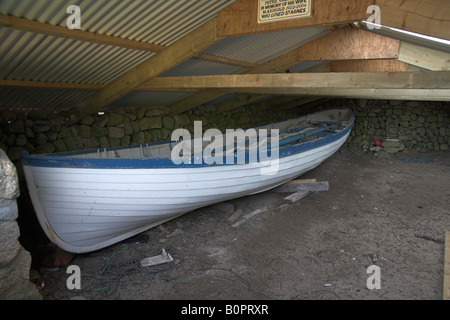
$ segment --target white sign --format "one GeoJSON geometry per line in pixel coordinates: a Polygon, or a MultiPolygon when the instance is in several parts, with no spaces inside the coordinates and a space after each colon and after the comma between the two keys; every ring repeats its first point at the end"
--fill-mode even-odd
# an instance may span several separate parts
{"type": "Polygon", "coordinates": [[[258,0],[258,23],[264,23],[281,21],[285,20],[301,18],[306,17],[310,17],[312,14],[312,0],[258,0]]]}

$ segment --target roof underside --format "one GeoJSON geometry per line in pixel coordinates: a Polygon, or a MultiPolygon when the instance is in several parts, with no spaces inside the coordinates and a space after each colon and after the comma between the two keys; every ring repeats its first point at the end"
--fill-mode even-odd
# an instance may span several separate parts
{"type": "MultiPolygon", "coordinates": [[[[67,14],[66,10],[69,5],[77,5],[82,9],[81,31],[152,44],[163,48],[169,46],[215,16],[222,10],[233,4],[236,0],[211,1],[207,0],[126,0],[74,0],[64,1],[42,0],[0,0],[0,14],[38,22],[54,26],[66,27],[67,14]]],[[[92,85],[101,88],[158,53],[72,39],[17,29],[2,26],[0,30],[0,79],[19,81],[92,85]]],[[[158,77],[174,77],[242,74],[257,66],[321,37],[344,25],[337,24],[333,26],[318,26],[226,37],[203,50],[198,54],[179,63],[163,73],[158,77]]],[[[73,108],[95,92],[95,88],[52,88],[0,85],[0,109],[36,109],[67,110],[73,108]]],[[[133,90],[108,105],[108,107],[166,107],[195,95],[196,91],[181,91],[133,90]]],[[[420,39],[413,35],[400,33],[388,28],[370,30],[366,30],[443,52],[450,53],[449,43],[420,39]]],[[[290,67],[289,72],[304,72],[324,65],[329,61],[302,61],[290,67]]],[[[219,99],[209,101],[222,103],[224,99],[233,99],[234,94],[230,93],[219,99]]]]}

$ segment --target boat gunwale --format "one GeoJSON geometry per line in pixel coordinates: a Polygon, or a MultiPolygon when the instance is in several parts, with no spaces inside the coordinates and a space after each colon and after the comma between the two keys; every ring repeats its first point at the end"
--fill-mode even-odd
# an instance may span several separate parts
{"type": "MultiPolygon", "coordinates": [[[[50,167],[110,169],[150,169],[173,168],[195,168],[217,166],[225,166],[236,165],[236,154],[233,163],[227,163],[225,155],[223,163],[206,163],[202,157],[201,163],[197,163],[195,155],[191,156],[191,162],[176,164],[169,158],[155,158],[151,157],[137,158],[82,158],[76,157],[77,155],[97,153],[99,150],[108,152],[113,151],[130,149],[145,146],[149,147],[174,143],[178,143],[175,141],[160,141],[156,142],[109,148],[100,148],[85,150],[45,154],[31,154],[28,152],[21,152],[22,166],[50,167]]],[[[323,146],[339,139],[351,131],[354,125],[355,116],[352,112],[350,119],[344,122],[345,126],[344,128],[333,133],[329,133],[322,137],[299,142],[293,145],[283,145],[278,148],[278,157],[283,158],[323,146]]],[[[352,111],[348,108],[333,108],[330,109],[298,117],[253,127],[250,129],[254,129],[285,122],[290,121],[333,110],[345,110],[352,111]]],[[[238,164],[250,164],[256,162],[248,162],[248,149],[245,153],[245,163],[238,164]]],[[[259,159],[259,152],[257,163],[273,159],[268,158],[264,160],[259,159]]]]}

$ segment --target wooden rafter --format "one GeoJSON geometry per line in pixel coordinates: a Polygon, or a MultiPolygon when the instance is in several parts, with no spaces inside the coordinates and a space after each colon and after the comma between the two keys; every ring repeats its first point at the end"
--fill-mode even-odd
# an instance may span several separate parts
{"type": "Polygon", "coordinates": [[[163,50],[166,47],[153,44],[116,37],[89,32],[81,30],[71,29],[63,27],[11,16],[0,13],[0,26],[29,32],[36,33],[82,41],[127,48],[129,49],[156,52],[163,50]]]}
{"type": "MultiPolygon", "coordinates": [[[[159,52],[165,49],[166,46],[111,36],[80,30],[73,30],[63,27],[11,16],[0,13],[0,27],[11,28],[28,32],[43,34],[51,36],[60,37],[75,40],[119,47],[140,51],[153,52],[159,52]]],[[[203,53],[199,53],[194,56],[200,59],[221,63],[246,67],[254,67],[254,64],[243,62],[238,60],[225,58],[203,53]]]]}
{"type": "Polygon", "coordinates": [[[172,68],[178,64],[190,58],[216,42],[220,40],[216,33],[217,18],[213,18],[203,24],[169,46],[130,70],[109,84],[104,88],[90,96],[84,101],[71,110],[71,114],[70,123],[76,122],[85,116],[98,111],[117,99],[134,90],[145,82],[172,68]]]}
{"type": "MultiPolygon", "coordinates": [[[[317,61],[359,59],[394,59],[398,58],[399,46],[400,41],[368,32],[348,27],[335,30],[327,34],[297,48],[287,52],[266,62],[245,71],[244,74],[254,74],[271,73],[283,71],[296,64],[302,61],[317,61]]],[[[170,108],[171,114],[179,114],[196,106],[207,102],[223,94],[221,91],[201,90],[202,91],[174,104],[170,108]]],[[[152,86],[148,82],[145,86],[152,86]]],[[[240,106],[235,103],[235,107],[240,106]]]]}
{"type": "Polygon", "coordinates": [[[398,60],[427,70],[438,71],[450,70],[450,53],[435,50],[419,46],[405,42],[402,42],[400,46],[399,55],[398,60]]]}
{"type": "MultiPolygon", "coordinates": [[[[289,67],[297,63],[298,62],[296,49],[287,52],[277,57],[259,65],[255,67],[251,68],[244,72],[244,74],[259,73],[270,73],[279,71],[289,67]]],[[[178,114],[193,108],[196,106],[200,105],[223,95],[223,91],[219,90],[202,90],[196,94],[186,98],[174,104],[169,107],[171,115],[178,114]]],[[[153,85],[150,83],[143,84],[148,87],[150,87],[153,85]]]]}

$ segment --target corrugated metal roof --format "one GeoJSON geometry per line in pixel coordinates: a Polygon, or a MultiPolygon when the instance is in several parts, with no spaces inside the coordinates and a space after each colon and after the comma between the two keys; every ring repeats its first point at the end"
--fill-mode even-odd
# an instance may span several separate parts
{"type": "Polygon", "coordinates": [[[168,45],[211,18],[224,8],[235,2],[235,0],[111,0],[24,0],[0,0],[0,13],[65,27],[69,16],[65,10],[71,5],[78,5],[81,10],[81,29],[91,32],[162,45],[168,45]]]}
{"type": "Polygon", "coordinates": [[[88,90],[49,89],[35,88],[26,88],[6,87],[0,86],[0,108],[5,109],[28,110],[37,108],[41,109],[56,110],[67,110],[79,103],[92,94],[92,91],[88,90]]]}
{"type": "MultiPolygon", "coordinates": [[[[78,5],[81,9],[81,29],[89,32],[159,45],[168,46],[217,14],[217,13],[237,0],[51,0],[0,0],[0,13],[58,26],[65,27],[68,16],[66,10],[69,5],[78,5]]],[[[151,57],[154,53],[62,38],[0,27],[0,79],[95,84],[107,84],[140,63],[151,57]]],[[[260,64],[330,32],[327,27],[315,27],[239,36],[227,38],[204,50],[202,53],[249,63],[260,64]]],[[[0,108],[47,108],[68,109],[82,101],[94,91],[86,90],[74,90],[0,87],[0,108]]],[[[165,72],[162,76],[186,76],[230,74],[241,73],[247,69],[241,66],[192,58],[165,72]]],[[[193,93],[133,91],[113,104],[123,106],[141,106],[145,105],[166,106],[187,97],[193,93]]],[[[370,30],[384,35],[442,51],[450,52],[449,43],[430,40],[384,27],[380,30],[370,30]]],[[[316,63],[304,62],[290,69],[296,72],[302,72],[316,65],[316,63]]]]}
{"type": "Polygon", "coordinates": [[[140,63],[155,53],[145,52],[122,48],[48,36],[4,28],[0,28],[0,75],[1,79],[16,80],[83,83],[96,84],[105,84],[111,81],[121,74],[140,63]]]}
{"type": "MultiPolygon", "coordinates": [[[[76,0],[0,0],[0,13],[58,26],[66,27],[66,22],[69,16],[66,11],[69,5],[78,5],[81,10],[81,29],[85,31],[167,46],[214,16],[221,10],[237,0],[212,1],[208,0],[76,0]]],[[[107,84],[122,74],[151,57],[154,53],[68,39],[0,27],[0,78],[10,80],[17,80],[95,84],[107,84]]],[[[1,91],[0,106],[8,108],[28,108],[39,107],[64,109],[72,107],[86,98],[93,91],[79,90],[58,90],[15,88],[2,87],[1,91]]],[[[226,72],[228,66],[200,61],[191,61],[170,72],[191,72],[195,75],[213,71],[219,73],[226,72]]],[[[186,93],[178,95],[163,93],[159,97],[185,97],[186,93]]],[[[158,98],[154,99],[154,92],[151,98],[156,102],[163,102],[158,98]]],[[[239,71],[231,65],[230,72],[239,71]]],[[[140,97],[132,101],[140,101],[140,97]]],[[[144,96],[141,92],[138,97],[144,96]]]]}
{"type": "Polygon", "coordinates": [[[169,106],[174,103],[182,99],[189,97],[193,93],[181,92],[163,92],[141,91],[133,91],[113,103],[111,107],[164,107],[169,106]]]}
{"type": "Polygon", "coordinates": [[[258,64],[271,59],[291,49],[293,49],[303,44],[313,40],[330,32],[329,28],[323,27],[315,27],[311,28],[305,28],[249,35],[233,37],[225,39],[205,50],[204,53],[237,60],[245,62],[258,64]]]}
{"type": "Polygon", "coordinates": [[[184,76],[192,76],[215,75],[222,75],[229,74],[240,73],[246,70],[246,68],[242,67],[209,61],[202,60],[194,58],[191,58],[180,64],[168,71],[162,74],[161,77],[184,76]]]}

